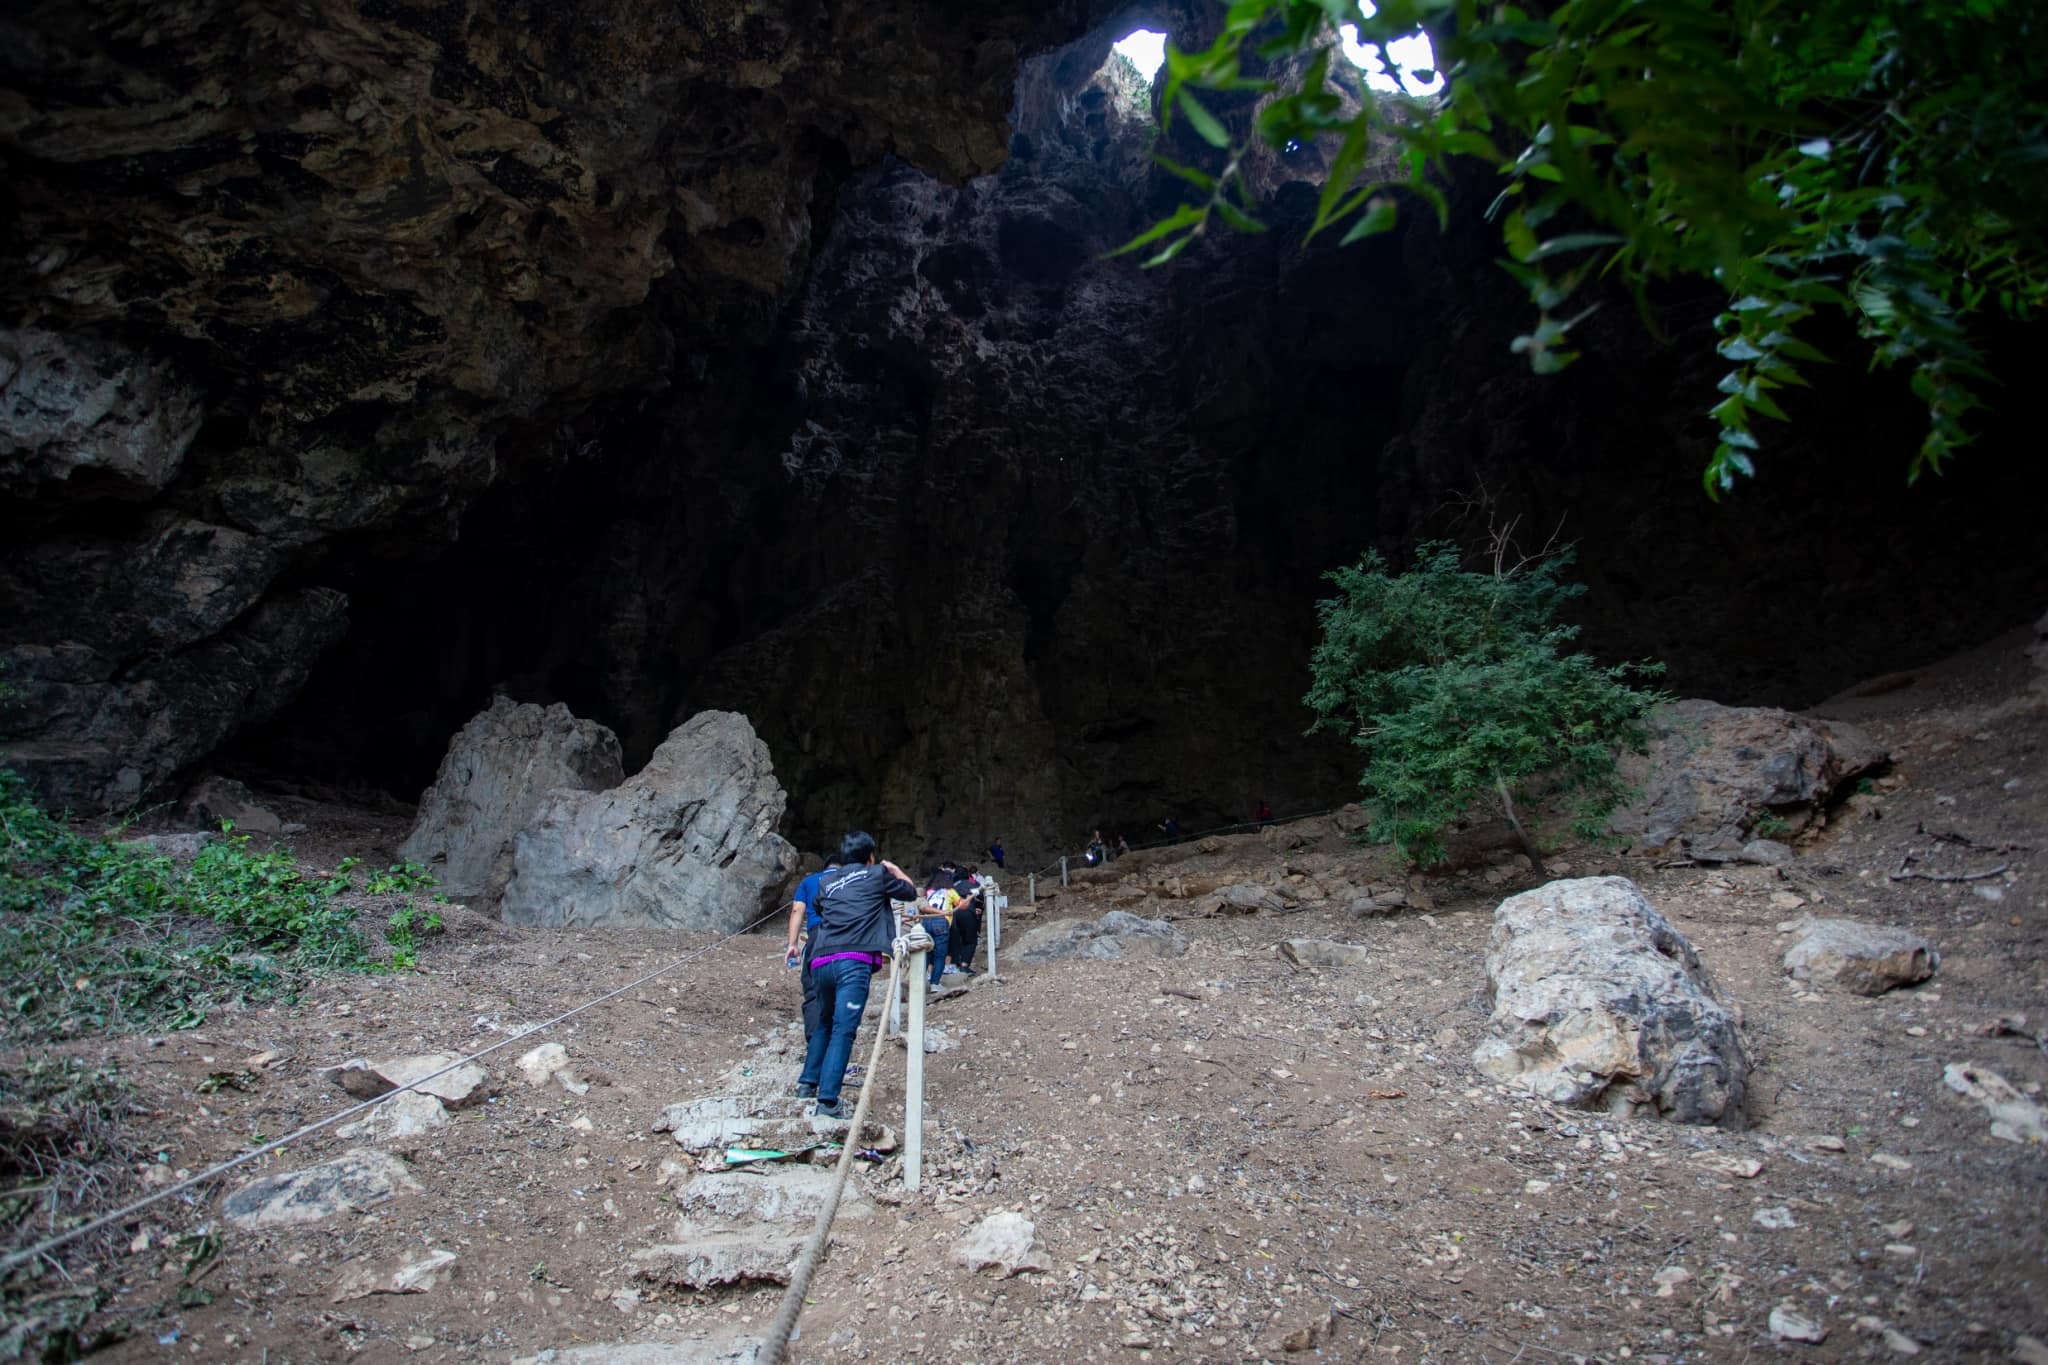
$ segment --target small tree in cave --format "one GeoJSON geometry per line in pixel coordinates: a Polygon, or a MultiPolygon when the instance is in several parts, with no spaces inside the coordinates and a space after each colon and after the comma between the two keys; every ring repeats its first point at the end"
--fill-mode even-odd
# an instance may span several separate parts
{"type": "Polygon", "coordinates": [[[1603,666],[1584,653],[1565,652],[1578,630],[1555,622],[1560,607],[1584,589],[1559,581],[1570,552],[1511,560],[1504,537],[1496,537],[1489,564],[1468,570],[1456,544],[1434,541],[1418,547],[1413,567],[1396,575],[1376,551],[1327,575],[1339,592],[1317,607],[1324,635],[1312,658],[1312,686],[1304,701],[1319,715],[1314,729],[1344,730],[1366,757],[1362,780],[1373,817],[1372,838],[1390,840],[1414,863],[1441,862],[1443,828],[1483,797],[1496,802],[1539,871],[1544,864],[1518,801],[1570,798],[1574,833],[1597,838],[1624,790],[1616,769],[1619,749],[1646,747],[1645,714],[1663,695],[1630,685],[1643,666],[1603,666]]]}

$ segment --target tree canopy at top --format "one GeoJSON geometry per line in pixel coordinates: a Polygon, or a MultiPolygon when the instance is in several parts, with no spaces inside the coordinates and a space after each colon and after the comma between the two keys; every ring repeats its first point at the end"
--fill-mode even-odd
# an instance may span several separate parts
{"type": "Polygon", "coordinates": [[[1907,476],[1936,471],[1972,438],[1968,420],[1991,376],[1968,321],[1986,308],[2024,319],[2048,300],[2048,0],[1565,0],[1547,9],[1454,0],[1236,0],[1206,51],[1168,49],[1160,96],[1163,128],[1182,117],[1223,163],[1213,169],[1161,161],[1200,193],[1122,248],[1149,249],[1148,265],[1169,261],[1218,219],[1236,231],[1264,230],[1240,170],[1246,149],[1198,92],[1258,91],[1251,136],[1274,146],[1325,137],[1336,147],[1310,235],[1341,226],[1345,244],[1394,226],[1399,189],[1449,218],[1441,180],[1450,157],[1476,158],[1497,170],[1501,187],[1488,213],[1498,221],[1508,269],[1528,291],[1537,320],[1513,345],[1541,373],[1567,366],[1587,280],[1615,274],[1643,296],[1652,281],[1680,276],[1711,280],[1728,294],[1716,344],[1729,365],[1709,414],[1720,434],[1703,479],[1716,497],[1754,469],[1757,417],[1785,418],[1773,391],[1807,383],[1807,370],[1825,357],[1799,335],[1802,324],[1824,310],[1847,314],[1872,344],[1876,364],[1906,366],[1930,421],[1907,476]],[[1344,92],[1358,77],[1340,55],[1353,24],[1360,44],[1381,49],[1423,28],[1433,37],[1444,86],[1432,97],[1344,92]],[[1401,152],[1395,179],[1374,179],[1389,142],[1401,152]]]}

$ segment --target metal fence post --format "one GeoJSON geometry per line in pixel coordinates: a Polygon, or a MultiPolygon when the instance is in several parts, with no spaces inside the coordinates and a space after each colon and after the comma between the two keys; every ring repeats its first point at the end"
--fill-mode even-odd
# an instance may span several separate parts
{"type": "Polygon", "coordinates": [[[988,903],[988,969],[990,976],[997,973],[997,954],[1000,942],[1001,924],[1001,911],[1007,900],[998,887],[992,889],[988,903]]]}
{"type": "Polygon", "coordinates": [[[1028,903],[1035,906],[1036,901],[1035,890],[1035,873],[1029,874],[1027,891],[1028,903]]]}
{"type": "Polygon", "coordinates": [[[1067,888],[1069,884],[1068,877],[1068,859],[1066,855],[1062,855],[1060,859],[1061,885],[1063,889],[1067,888]]]}
{"type": "Polygon", "coordinates": [[[906,1038],[906,1076],[903,1163],[905,1189],[918,1191],[921,1182],[926,980],[929,970],[929,950],[919,949],[910,955],[908,976],[909,984],[909,1023],[906,1038]]]}

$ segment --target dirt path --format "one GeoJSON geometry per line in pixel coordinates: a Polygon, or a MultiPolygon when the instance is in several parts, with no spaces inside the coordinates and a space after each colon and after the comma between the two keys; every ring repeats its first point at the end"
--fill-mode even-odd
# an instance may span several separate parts
{"type": "MultiPolygon", "coordinates": [[[[1792,867],[1665,867],[1582,851],[1565,856],[1571,874],[1626,873],[1694,943],[1724,992],[1741,1006],[1755,1063],[1755,1126],[1738,1133],[1564,1111],[1499,1090],[1469,1064],[1488,1010],[1483,960],[1494,905],[1525,883],[1504,864],[1416,881],[1435,907],[1363,922],[1318,904],[1294,914],[1178,920],[1190,951],[1172,960],[1015,968],[931,1009],[958,1047],[929,1058],[928,1184],[906,1198],[885,1163],[859,1175],[875,1216],[843,1223],[802,1318],[802,1361],[1732,1360],[1797,1352],[1809,1359],[2008,1359],[2020,1334],[2048,1337],[2048,1150],[1993,1139],[1983,1110],[1942,1087],[1944,1065],[1969,1060],[2038,1095],[2048,1058],[2026,1033],[2048,1023],[2048,906],[2037,845],[2048,833],[2048,701],[2008,640],[1880,695],[1837,702],[1899,756],[1892,777],[1848,803],[1792,867]],[[1807,907],[1922,931],[1944,957],[1933,982],[1875,999],[1806,990],[1783,974],[1781,923],[1807,907]],[[953,1267],[948,1252],[966,1226],[1004,1208],[1033,1218],[1051,1269],[998,1280],[953,1267]],[[1365,944],[1364,968],[1298,968],[1273,955],[1275,940],[1306,935],[1365,944]],[[1827,1328],[1820,1344],[1774,1342],[1767,1319],[1782,1304],[1827,1328]],[[1977,882],[1891,881],[1909,850],[1926,871],[2008,870],[1977,882]],[[2020,1013],[2023,1033],[1986,1031],[2020,1013]]],[[[115,1309],[170,1305],[105,1360],[509,1360],[585,1343],[682,1341],[765,1325],[780,1292],[772,1286],[692,1294],[642,1278],[633,1253],[670,1238],[687,1169],[654,1122],[666,1105],[710,1093],[728,1069],[781,1062],[796,989],[767,937],[741,940],[560,1030],[588,1093],[529,1087],[499,1053],[490,1100],[399,1144],[423,1192],[312,1225],[224,1232],[211,1201],[157,1211],[125,1234],[130,1249],[101,1269],[115,1309]],[[452,1251],[454,1278],[426,1292],[335,1299],[351,1273],[452,1251]],[[190,1276],[178,1237],[206,1223],[219,1251],[190,1276]]],[[[469,1050],[702,944],[685,935],[511,931],[474,916],[407,977],[331,980],[300,1006],[217,1017],[198,1033],[104,1043],[155,1112],[136,1120],[166,1170],[192,1170],[349,1102],[323,1069],[354,1056],[469,1050]],[[213,1073],[243,1070],[250,1088],[201,1091],[213,1073]]],[[[1172,879],[1393,877],[1378,857],[1325,828],[1296,848],[1280,830],[1081,888],[1040,915],[1184,914],[1195,902],[1159,893],[1172,879]]],[[[900,1121],[902,1052],[885,1050],[875,1117],[900,1121]]],[[[352,1145],[328,1132],[267,1170],[303,1165],[352,1145]]]]}

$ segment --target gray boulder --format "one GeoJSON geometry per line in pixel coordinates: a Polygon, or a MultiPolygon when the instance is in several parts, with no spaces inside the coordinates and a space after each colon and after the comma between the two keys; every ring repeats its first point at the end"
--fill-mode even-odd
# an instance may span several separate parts
{"type": "Polygon", "coordinates": [[[1493,1001],[1488,1037],[1473,1053],[1474,1064],[1485,1074],[1555,1103],[1619,1113],[1643,1112],[1686,1123],[1743,1122],[1749,1062],[1737,1033],[1738,1017],[1718,996],[1692,947],[1625,877],[1560,880],[1510,898],[1499,905],[1486,965],[1493,1001]]]}
{"type": "Polygon", "coordinates": [[[1784,969],[1797,980],[1836,985],[1860,995],[1875,996],[1895,988],[1928,980],[1938,964],[1938,955],[1925,938],[1906,930],[1843,919],[1808,918],[1795,925],[1796,940],[1784,956],[1784,969]]]}
{"type": "Polygon", "coordinates": [[[1166,921],[1142,918],[1124,911],[1111,911],[1098,921],[1072,920],[1039,926],[1025,933],[1004,958],[1027,964],[1069,959],[1096,960],[1120,960],[1131,957],[1169,957],[1187,952],[1187,940],[1166,921]]]}
{"type": "Polygon", "coordinates": [[[1650,719],[1651,741],[1648,756],[1624,755],[1623,776],[1640,794],[1611,817],[1612,830],[1640,849],[1659,848],[1681,839],[1695,849],[1740,848],[1766,814],[1777,816],[1793,834],[1809,823],[1845,783],[1886,763],[1886,751],[1852,725],[1815,719],[1772,708],[1736,708],[1691,698],[1659,708],[1650,719]]]}
{"type": "Polygon", "coordinates": [[[653,925],[724,932],[741,929],[767,912],[797,861],[795,850],[775,832],[784,809],[785,794],[775,780],[768,752],[743,715],[707,710],[673,731],[640,773],[606,792],[555,790],[544,796],[532,821],[514,838],[513,871],[502,901],[502,917],[510,923],[552,926],[653,925]]]}
{"type": "Polygon", "coordinates": [[[206,778],[189,791],[181,808],[184,818],[205,827],[216,828],[224,821],[231,823],[237,833],[281,833],[283,822],[279,816],[261,804],[250,790],[239,781],[215,776],[206,778]]]}
{"type": "Polygon", "coordinates": [[[426,865],[450,895],[495,898],[511,877],[513,838],[534,819],[544,798],[553,790],[604,791],[624,781],[620,742],[606,726],[574,717],[566,706],[517,703],[501,696],[464,726],[452,740],[434,781],[421,798],[416,822],[399,851],[403,858],[426,865]]]}
{"type": "Polygon", "coordinates": [[[222,1200],[222,1213],[231,1223],[249,1230],[319,1221],[345,1211],[363,1211],[406,1193],[419,1193],[423,1188],[399,1157],[375,1149],[354,1148],[329,1161],[302,1170],[264,1177],[238,1187],[222,1200]]]}

